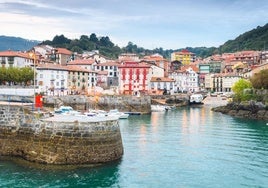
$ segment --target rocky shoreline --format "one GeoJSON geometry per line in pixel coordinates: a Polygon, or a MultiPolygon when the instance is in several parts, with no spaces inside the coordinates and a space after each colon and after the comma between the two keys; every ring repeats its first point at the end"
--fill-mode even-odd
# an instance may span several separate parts
{"type": "Polygon", "coordinates": [[[253,101],[246,101],[248,102],[234,103],[236,102],[228,103],[228,104],[224,106],[220,106],[212,108],[213,111],[218,112],[229,115],[235,117],[248,119],[267,120],[268,120],[268,106],[263,104],[264,103],[253,101]]]}

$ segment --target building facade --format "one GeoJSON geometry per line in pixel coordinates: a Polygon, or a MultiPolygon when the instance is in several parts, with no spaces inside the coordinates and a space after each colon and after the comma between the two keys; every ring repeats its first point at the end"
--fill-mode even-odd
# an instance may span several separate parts
{"type": "Polygon", "coordinates": [[[149,88],[150,92],[148,93],[153,94],[173,94],[175,89],[175,80],[170,78],[162,77],[152,77],[150,81],[150,86],[149,88]]]}
{"type": "Polygon", "coordinates": [[[9,68],[10,67],[18,67],[16,68],[28,67],[33,66],[35,57],[30,57],[29,53],[26,53],[13,51],[8,50],[10,51],[1,51],[0,54],[0,59],[1,67],[9,68]]]}
{"type": "Polygon", "coordinates": [[[142,63],[134,62],[124,62],[123,64],[118,67],[119,75],[119,92],[120,94],[137,95],[140,93],[148,93],[149,89],[148,84],[149,86],[150,78],[151,80],[149,73],[150,65],[142,63]]]}
{"type": "Polygon", "coordinates": [[[182,63],[184,65],[188,65],[193,62],[195,62],[196,57],[194,53],[190,52],[189,51],[185,49],[186,50],[183,50],[179,52],[175,52],[171,53],[171,61],[178,61],[182,63]]]}
{"type": "Polygon", "coordinates": [[[40,92],[44,93],[46,95],[54,95],[58,96],[63,95],[67,95],[68,93],[68,70],[66,66],[57,65],[49,64],[41,64],[36,67],[37,72],[36,76],[36,80],[37,86],[40,92]]]}

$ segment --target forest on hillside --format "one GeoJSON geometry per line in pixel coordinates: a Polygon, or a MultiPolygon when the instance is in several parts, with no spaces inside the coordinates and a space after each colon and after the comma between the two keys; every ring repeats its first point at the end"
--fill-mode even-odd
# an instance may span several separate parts
{"type": "MultiPolygon", "coordinates": [[[[183,49],[170,49],[156,48],[151,50],[140,47],[135,44],[131,42],[128,42],[127,46],[121,48],[113,43],[108,36],[104,36],[98,37],[94,32],[89,36],[83,35],[78,39],[71,40],[67,38],[63,35],[58,35],[54,37],[52,41],[47,40],[41,43],[51,45],[55,47],[63,47],[75,52],[81,53],[85,51],[99,50],[100,54],[112,59],[116,59],[120,53],[135,53],[140,56],[149,55],[157,53],[161,55],[166,58],[170,58],[170,54],[175,51],[180,51],[183,49]]],[[[227,42],[217,48],[215,47],[189,47],[183,48],[195,53],[199,57],[207,57],[219,53],[219,54],[223,53],[240,51],[245,50],[265,50],[267,44],[268,47],[268,23],[262,27],[260,26],[237,37],[236,39],[227,41],[227,42]]]]}
{"type": "MultiPolygon", "coordinates": [[[[69,39],[63,35],[57,35],[51,40],[46,40],[40,43],[50,45],[54,47],[61,47],[66,48],[74,52],[83,53],[81,52],[86,51],[99,50],[100,53],[108,58],[113,59],[117,59],[119,54],[124,53],[135,53],[140,56],[150,55],[157,53],[168,59],[169,59],[172,52],[179,51],[186,49],[193,53],[197,56],[202,58],[210,56],[214,54],[220,54],[229,52],[233,52],[245,50],[267,50],[268,44],[268,24],[263,26],[259,26],[252,30],[240,35],[236,38],[232,40],[227,41],[222,45],[218,47],[188,47],[177,49],[162,49],[164,48],[147,49],[138,46],[132,42],[128,42],[127,46],[121,48],[117,45],[112,42],[108,36],[97,36],[94,32],[88,36],[83,34],[79,39],[69,39]]],[[[34,46],[38,44],[38,41],[32,41],[25,39],[14,37],[0,36],[0,50],[20,50],[25,51],[29,50],[34,46]]]]}

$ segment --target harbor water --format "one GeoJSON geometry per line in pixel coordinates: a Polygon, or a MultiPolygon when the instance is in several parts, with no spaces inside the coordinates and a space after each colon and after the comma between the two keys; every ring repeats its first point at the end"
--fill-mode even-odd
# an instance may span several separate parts
{"type": "Polygon", "coordinates": [[[121,160],[98,166],[92,167],[87,166],[75,168],[61,166],[61,168],[49,168],[45,165],[38,165],[15,159],[10,160],[5,158],[0,160],[0,187],[108,187],[129,187],[133,188],[138,187],[162,187],[176,187],[190,188],[195,187],[210,188],[233,187],[237,188],[242,187],[254,187],[263,188],[268,187],[268,127],[267,122],[262,121],[239,119],[215,112],[211,111],[211,106],[186,107],[165,112],[153,112],[149,115],[131,116],[127,119],[120,120],[120,125],[124,149],[124,154],[121,160]]]}

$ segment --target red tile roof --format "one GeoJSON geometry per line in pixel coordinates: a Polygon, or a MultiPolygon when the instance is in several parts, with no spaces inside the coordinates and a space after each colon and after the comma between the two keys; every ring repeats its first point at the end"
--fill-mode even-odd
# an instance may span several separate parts
{"type": "Polygon", "coordinates": [[[119,62],[111,61],[108,62],[96,64],[96,66],[118,66],[121,64],[119,62]]]}
{"type": "Polygon", "coordinates": [[[151,66],[145,63],[131,62],[124,62],[124,64],[122,64],[119,66],[117,67],[120,68],[150,68],[151,66]]]}
{"type": "Polygon", "coordinates": [[[56,48],[57,52],[57,54],[63,54],[68,55],[72,55],[72,51],[69,50],[65,48],[56,48]]]}
{"type": "Polygon", "coordinates": [[[197,66],[193,65],[186,65],[181,67],[181,71],[186,71],[187,69],[192,68],[193,71],[198,72],[199,72],[199,68],[197,66]]]}
{"type": "Polygon", "coordinates": [[[95,61],[92,59],[78,59],[80,60],[75,60],[68,62],[68,65],[92,65],[95,61]]]}
{"type": "Polygon", "coordinates": [[[37,65],[37,69],[53,70],[64,70],[68,71],[81,72],[86,72],[91,73],[96,71],[92,71],[81,67],[76,65],[70,65],[66,66],[57,64],[53,64],[47,63],[49,64],[39,64],[37,65]]]}
{"type": "Polygon", "coordinates": [[[28,59],[33,59],[33,57],[30,57],[29,53],[20,52],[18,51],[13,51],[9,50],[7,51],[1,51],[0,53],[0,57],[20,57],[28,59]]]}
{"type": "Polygon", "coordinates": [[[67,67],[68,71],[72,71],[83,72],[87,72],[90,73],[95,72],[97,71],[92,71],[81,67],[78,65],[67,65],[67,67]]]}
{"type": "Polygon", "coordinates": [[[50,63],[46,64],[39,64],[37,65],[37,69],[53,70],[63,70],[68,71],[68,70],[67,66],[63,66],[58,64],[53,64],[50,63]]]}

